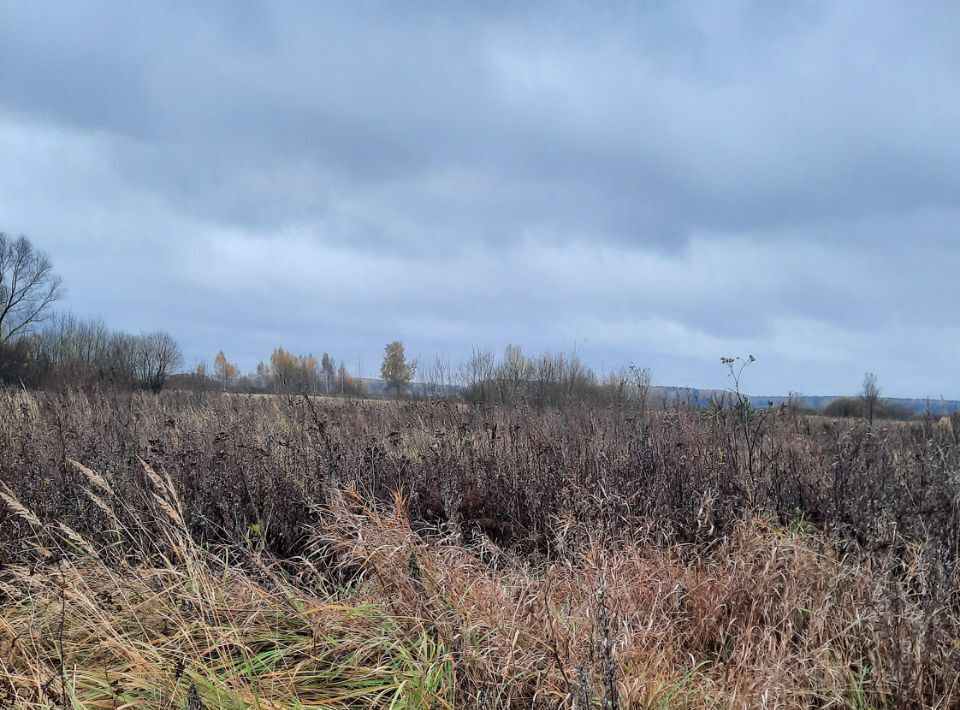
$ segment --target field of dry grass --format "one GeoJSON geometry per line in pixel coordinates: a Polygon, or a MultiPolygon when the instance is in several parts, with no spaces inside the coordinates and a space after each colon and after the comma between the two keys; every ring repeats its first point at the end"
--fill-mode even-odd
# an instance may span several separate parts
{"type": "Polygon", "coordinates": [[[784,409],[761,423],[751,466],[741,424],[731,412],[571,405],[558,409],[462,406],[439,402],[360,405],[277,397],[40,394],[0,392],[0,706],[109,708],[498,707],[640,708],[707,707],[955,707],[960,701],[960,583],[960,443],[951,431],[927,421],[892,427],[806,418],[784,409]]]}

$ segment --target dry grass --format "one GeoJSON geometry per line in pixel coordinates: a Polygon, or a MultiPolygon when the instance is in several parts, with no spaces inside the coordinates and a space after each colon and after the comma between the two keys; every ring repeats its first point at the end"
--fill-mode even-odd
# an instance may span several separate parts
{"type": "MultiPolygon", "coordinates": [[[[445,707],[452,690],[451,659],[438,642],[427,634],[411,635],[407,623],[348,593],[324,593],[303,579],[321,580],[306,560],[300,560],[296,577],[280,571],[247,548],[242,562],[198,549],[187,534],[175,496],[161,477],[150,471],[155,497],[167,517],[164,524],[171,557],[147,566],[128,559],[109,565],[76,533],[54,526],[38,526],[33,541],[42,550],[59,549],[55,562],[46,551],[40,564],[7,566],[0,575],[0,700],[15,707],[170,708],[193,702],[207,707],[244,708],[383,706],[445,707]]],[[[16,499],[6,501],[22,511],[16,499]]]]}
{"type": "MultiPolygon", "coordinates": [[[[37,530],[46,548],[65,547],[55,562],[7,567],[0,580],[4,614],[0,624],[2,697],[19,707],[155,707],[181,707],[193,693],[209,707],[498,707],[615,705],[626,707],[861,707],[891,699],[896,691],[883,675],[882,643],[883,619],[876,607],[877,575],[831,557],[816,538],[748,524],[707,555],[647,544],[613,550],[589,543],[562,561],[532,565],[491,545],[473,551],[448,539],[426,539],[411,530],[401,501],[390,511],[369,510],[350,495],[337,501],[316,541],[316,558],[354,570],[349,584],[334,588],[308,557],[281,568],[249,549],[235,551],[239,558],[199,551],[189,538],[163,480],[155,478],[157,498],[166,497],[171,558],[149,567],[130,562],[108,565],[84,542],[54,526],[37,530]]],[[[901,623],[920,623],[923,609],[910,605],[901,612],[901,623]]]]}
{"type": "Polygon", "coordinates": [[[829,429],[789,418],[773,423],[765,461],[796,477],[792,488],[747,481],[726,422],[675,410],[630,423],[630,413],[465,411],[440,404],[318,410],[302,402],[265,398],[66,400],[10,393],[0,429],[0,561],[0,707],[167,708],[425,707],[790,708],[813,707],[955,707],[960,700],[960,632],[947,529],[927,502],[945,481],[918,489],[913,474],[949,476],[956,454],[949,440],[903,428],[884,433],[829,429]],[[891,502],[857,518],[847,507],[833,508],[835,476],[820,490],[820,460],[844,468],[840,491],[857,501],[869,484],[913,487],[915,509],[891,502]],[[821,506],[816,524],[787,509],[788,489],[821,506]]]}

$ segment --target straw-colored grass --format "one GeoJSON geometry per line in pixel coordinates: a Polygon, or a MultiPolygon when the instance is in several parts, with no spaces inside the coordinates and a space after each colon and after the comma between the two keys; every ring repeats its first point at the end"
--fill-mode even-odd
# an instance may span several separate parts
{"type": "MultiPolygon", "coordinates": [[[[252,549],[204,551],[190,541],[168,482],[144,465],[166,521],[170,555],[147,565],[128,560],[107,565],[79,534],[31,519],[48,557],[34,565],[12,565],[0,572],[0,699],[13,707],[135,708],[470,707],[870,707],[893,697],[884,677],[880,617],[874,598],[880,577],[832,555],[819,539],[750,522],[708,554],[640,542],[632,547],[603,548],[584,534],[584,544],[562,561],[532,563],[486,542],[470,549],[447,536],[424,537],[412,530],[400,499],[388,510],[370,509],[349,492],[333,496],[325,525],[316,531],[315,554],[280,565],[252,549]],[[332,577],[350,581],[333,587],[332,577]]],[[[904,621],[921,619],[921,609],[907,607],[901,613],[904,621]]],[[[5,502],[30,515],[9,493],[5,502]]]]}
{"type": "Polygon", "coordinates": [[[742,448],[724,417],[683,410],[655,412],[633,423],[630,413],[604,410],[529,411],[460,409],[440,403],[319,409],[310,402],[275,398],[144,399],[0,393],[0,484],[0,708],[587,708],[960,708],[960,595],[957,591],[957,442],[932,429],[831,429],[785,416],[772,422],[756,480],[744,469],[742,448]]]}
{"type": "MultiPolygon", "coordinates": [[[[108,566],[77,533],[36,523],[38,541],[61,543],[56,563],[49,558],[35,566],[13,565],[0,572],[0,703],[15,707],[150,708],[197,707],[244,708],[348,707],[374,705],[397,707],[449,707],[453,689],[452,658],[441,642],[424,630],[417,633],[410,624],[349,593],[322,593],[252,556],[245,556],[246,566],[198,549],[187,537],[179,508],[165,481],[146,466],[168,524],[171,557],[148,567],[128,560],[108,566]]],[[[9,494],[5,501],[30,516],[9,494]]],[[[299,572],[311,573],[310,563],[301,560],[299,572]]]]}
{"type": "Polygon", "coordinates": [[[70,707],[99,708],[134,707],[181,707],[193,692],[209,707],[244,708],[339,707],[356,704],[444,705],[453,685],[449,655],[430,636],[408,637],[398,623],[372,606],[338,604],[288,588],[259,585],[252,577],[234,568],[189,575],[175,566],[148,569],[126,568],[117,573],[89,561],[76,561],[39,573],[16,567],[5,572],[1,589],[6,596],[0,628],[0,696],[15,707],[46,707],[60,704],[65,696],[70,707]]]}

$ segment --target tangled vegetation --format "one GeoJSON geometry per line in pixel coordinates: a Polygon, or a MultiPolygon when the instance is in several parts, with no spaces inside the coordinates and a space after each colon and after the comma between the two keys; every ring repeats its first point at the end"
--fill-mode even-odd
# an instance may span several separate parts
{"type": "Polygon", "coordinates": [[[530,408],[523,400],[491,406],[450,401],[397,402],[201,393],[33,393],[0,392],[0,699],[13,707],[155,708],[420,707],[951,707],[960,702],[960,603],[957,570],[960,536],[960,421],[839,422],[782,408],[755,420],[733,408],[641,408],[635,400],[530,408]]]}

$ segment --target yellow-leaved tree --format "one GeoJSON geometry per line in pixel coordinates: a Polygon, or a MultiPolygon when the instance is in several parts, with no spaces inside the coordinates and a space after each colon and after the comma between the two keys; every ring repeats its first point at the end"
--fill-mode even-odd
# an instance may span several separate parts
{"type": "Polygon", "coordinates": [[[239,369],[237,365],[229,362],[222,349],[217,355],[214,361],[214,365],[215,375],[223,390],[226,390],[239,373],[239,369]]]}
{"type": "Polygon", "coordinates": [[[396,396],[400,395],[406,388],[412,379],[417,369],[417,364],[415,360],[407,362],[403,344],[399,341],[394,341],[385,345],[385,353],[381,367],[381,376],[389,390],[393,390],[396,396]]]}

